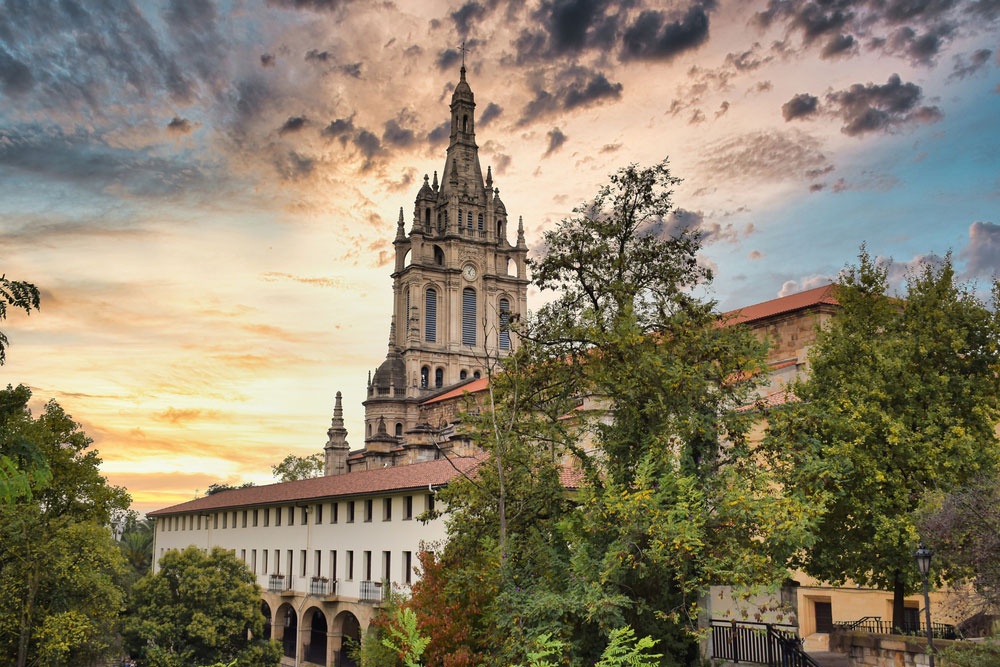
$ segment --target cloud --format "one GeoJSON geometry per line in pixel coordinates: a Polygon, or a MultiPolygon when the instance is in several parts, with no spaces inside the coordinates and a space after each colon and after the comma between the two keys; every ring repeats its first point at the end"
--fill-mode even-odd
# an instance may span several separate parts
{"type": "Polygon", "coordinates": [[[186,119],[175,116],[167,125],[168,132],[175,134],[189,134],[193,129],[191,122],[186,119]]]}
{"type": "Polygon", "coordinates": [[[887,132],[912,122],[934,122],[943,116],[937,107],[917,106],[922,98],[922,89],[914,83],[902,83],[898,74],[892,74],[885,85],[871,84],[856,84],[845,90],[828,93],[825,98],[833,113],[846,122],[840,131],[850,136],[857,136],[871,132],[887,132]]]}
{"type": "Polygon", "coordinates": [[[16,97],[29,91],[33,86],[35,81],[31,71],[26,64],[12,56],[7,50],[0,46],[0,83],[5,94],[11,97],[16,97]]]}
{"type": "Polygon", "coordinates": [[[749,179],[777,182],[805,178],[810,173],[827,168],[830,163],[821,150],[818,140],[800,132],[787,132],[769,131],[736,135],[705,146],[700,166],[719,177],[742,181],[749,179]]]}
{"type": "Polygon", "coordinates": [[[293,150],[274,158],[273,163],[281,178],[285,180],[297,180],[311,175],[316,165],[316,159],[301,154],[293,150]]]}
{"type": "Polygon", "coordinates": [[[449,140],[450,136],[451,126],[450,121],[446,121],[436,127],[428,133],[427,137],[429,142],[433,145],[438,145],[449,140]]]}
{"type": "Polygon", "coordinates": [[[788,102],[782,105],[782,114],[786,122],[796,119],[808,117],[814,115],[818,108],[818,97],[805,93],[794,95],[788,102]]]}
{"type": "Polygon", "coordinates": [[[473,28],[475,23],[485,17],[488,13],[486,7],[474,1],[469,1],[449,15],[455,24],[458,33],[460,37],[465,38],[473,28]]]}
{"type": "Polygon", "coordinates": [[[484,110],[479,119],[479,125],[484,127],[497,118],[502,114],[503,108],[494,102],[490,102],[484,110]]]}
{"type": "Polygon", "coordinates": [[[306,9],[314,11],[334,11],[347,4],[349,4],[350,0],[267,0],[267,4],[270,6],[289,9],[306,9]]]}
{"type": "Polygon", "coordinates": [[[190,422],[206,420],[213,421],[218,421],[223,417],[222,413],[216,410],[190,409],[179,409],[171,407],[163,411],[152,415],[152,420],[177,425],[190,422]]]}
{"type": "Polygon", "coordinates": [[[949,80],[963,79],[974,74],[988,64],[992,53],[990,49],[980,49],[971,54],[968,63],[961,54],[955,56],[953,72],[949,75],[949,80]]]}
{"type": "Polygon", "coordinates": [[[555,73],[550,91],[536,85],[533,98],[523,109],[518,124],[524,125],[557,113],[620,99],[623,87],[621,83],[611,83],[602,72],[592,70],[582,66],[571,66],[555,73]]]}
{"type": "Polygon", "coordinates": [[[272,54],[267,53],[260,56],[260,63],[262,67],[274,67],[276,63],[276,57],[272,54]]]}
{"type": "Polygon", "coordinates": [[[606,144],[601,147],[600,153],[605,154],[614,153],[618,151],[622,148],[622,143],[613,143],[611,144],[606,144]]]}
{"type": "Polygon", "coordinates": [[[821,57],[825,59],[831,59],[851,55],[856,51],[857,43],[853,36],[849,35],[836,35],[830,39],[821,51],[821,57]]]}
{"type": "Polygon", "coordinates": [[[707,40],[709,31],[709,18],[705,8],[700,5],[692,5],[681,19],[671,22],[665,12],[654,10],[645,10],[624,30],[622,55],[624,59],[644,59],[669,60],[684,52],[698,47],[707,40]]]}
{"type": "Polygon", "coordinates": [[[402,109],[395,118],[385,122],[382,137],[383,144],[404,148],[412,146],[416,143],[417,139],[414,131],[407,126],[416,122],[416,115],[411,111],[406,109],[402,109]]]}
{"type": "Polygon", "coordinates": [[[260,275],[262,279],[267,282],[288,281],[313,286],[327,288],[345,288],[346,286],[343,280],[330,278],[322,278],[298,276],[293,274],[278,272],[266,272],[260,275]]]}
{"type": "Polygon", "coordinates": [[[302,116],[294,116],[288,118],[279,129],[278,132],[280,136],[292,133],[296,133],[305,128],[308,123],[307,117],[302,116]]]}
{"type": "Polygon", "coordinates": [[[339,139],[343,145],[354,134],[355,128],[352,117],[344,119],[336,119],[332,121],[322,130],[321,135],[326,138],[331,139],[339,139]]]}
{"type": "Polygon", "coordinates": [[[558,128],[554,128],[547,133],[548,140],[548,146],[543,156],[543,158],[549,157],[565,143],[567,139],[566,135],[558,128]]]}
{"type": "Polygon", "coordinates": [[[971,224],[969,228],[969,242],[960,252],[959,257],[966,262],[965,273],[969,276],[995,276],[1000,275],[1000,225],[991,222],[977,221],[971,224]]]}
{"type": "Polygon", "coordinates": [[[784,282],[781,288],[776,296],[780,298],[811,289],[823,286],[837,281],[837,277],[823,274],[814,274],[795,280],[789,280],[784,282]]]}
{"type": "Polygon", "coordinates": [[[752,250],[748,255],[748,260],[755,261],[766,258],[766,254],[758,250],[752,250]]]}

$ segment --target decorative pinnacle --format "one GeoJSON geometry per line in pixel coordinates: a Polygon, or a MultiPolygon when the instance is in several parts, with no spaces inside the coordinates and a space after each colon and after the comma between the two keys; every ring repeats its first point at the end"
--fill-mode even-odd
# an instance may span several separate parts
{"type": "Polygon", "coordinates": [[[519,216],[518,228],[517,233],[517,247],[526,247],[526,243],[524,233],[523,220],[523,216],[519,216]]]}
{"type": "Polygon", "coordinates": [[[491,166],[488,165],[486,180],[486,186],[488,190],[492,187],[493,181],[491,170],[491,166]]]}
{"type": "Polygon", "coordinates": [[[439,187],[437,171],[435,169],[434,173],[432,185],[433,190],[437,191],[439,187]]]}
{"type": "Polygon", "coordinates": [[[399,215],[397,225],[396,240],[405,239],[404,216],[403,208],[400,207],[399,215]]]}

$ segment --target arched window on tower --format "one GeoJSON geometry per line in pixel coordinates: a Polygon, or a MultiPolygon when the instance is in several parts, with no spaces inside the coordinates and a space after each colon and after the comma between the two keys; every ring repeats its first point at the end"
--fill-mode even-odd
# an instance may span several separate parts
{"type": "Polygon", "coordinates": [[[420,388],[424,389],[428,388],[430,368],[426,366],[421,367],[420,384],[420,388]]]}
{"type": "Polygon", "coordinates": [[[425,227],[429,229],[431,226],[431,211],[430,207],[426,207],[425,210],[424,223],[425,221],[425,227]]]}
{"type": "Polygon", "coordinates": [[[464,132],[468,132],[468,115],[464,115],[463,117],[462,126],[462,131],[464,132]]]}
{"type": "Polygon", "coordinates": [[[439,246],[435,245],[433,250],[434,254],[434,263],[439,266],[444,265],[444,252],[439,246]]]}
{"type": "Polygon", "coordinates": [[[475,289],[470,288],[463,289],[462,308],[462,344],[468,346],[476,346],[477,312],[477,301],[475,289]]]}
{"type": "Polygon", "coordinates": [[[477,228],[480,232],[484,230],[484,217],[482,213],[478,213],[478,223],[477,228]]]}
{"type": "Polygon", "coordinates": [[[473,214],[470,210],[467,214],[467,229],[472,231],[473,227],[473,214]]]}
{"type": "Polygon", "coordinates": [[[437,300],[437,293],[435,288],[429,288],[426,290],[425,307],[425,342],[436,342],[436,322],[437,300]]]}
{"type": "Polygon", "coordinates": [[[395,425],[395,436],[400,438],[403,434],[403,427],[402,423],[398,422],[395,425]]]}
{"type": "Polygon", "coordinates": [[[468,373],[466,370],[462,369],[459,374],[460,380],[464,380],[468,378],[468,373]]]}
{"type": "Polygon", "coordinates": [[[509,329],[510,317],[510,307],[509,300],[502,297],[499,301],[499,347],[503,350],[510,350],[510,333],[509,329]]]}
{"type": "Polygon", "coordinates": [[[435,370],[435,388],[442,388],[443,386],[444,372],[443,368],[440,367],[435,370]]]}

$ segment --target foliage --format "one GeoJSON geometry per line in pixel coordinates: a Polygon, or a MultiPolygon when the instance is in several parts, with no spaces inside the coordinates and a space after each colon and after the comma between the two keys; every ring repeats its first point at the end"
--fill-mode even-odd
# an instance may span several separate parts
{"type": "MultiPolygon", "coordinates": [[[[0,278],[0,321],[6,319],[8,305],[21,310],[30,315],[32,309],[38,311],[40,304],[40,296],[38,288],[29,282],[9,280],[4,273],[0,278]]],[[[4,332],[0,330],[0,365],[4,364],[6,357],[6,348],[8,344],[8,340],[4,332]]]]}
{"type": "Polygon", "coordinates": [[[311,455],[299,457],[289,453],[280,463],[272,466],[272,474],[282,482],[294,481],[319,477],[324,474],[325,457],[323,453],[316,453],[311,455]]]}
{"type": "Polygon", "coordinates": [[[773,413],[765,450],[772,468],[780,472],[784,485],[808,497],[825,511],[816,531],[817,540],[803,549],[795,564],[819,579],[842,585],[848,578],[856,583],[894,591],[894,622],[901,622],[903,596],[920,582],[912,557],[919,540],[914,510],[921,496],[929,490],[948,491],[996,468],[998,453],[995,425],[1000,421],[998,347],[1000,340],[1000,316],[977,298],[971,288],[956,283],[950,256],[939,264],[925,264],[908,274],[906,297],[892,298],[888,293],[888,266],[874,261],[862,247],[858,264],[843,271],[836,293],[841,309],[828,329],[821,331],[809,357],[810,375],[792,388],[801,400],[773,413]]]}
{"type": "Polygon", "coordinates": [[[393,624],[389,625],[387,635],[380,638],[383,646],[398,655],[405,667],[419,667],[421,657],[430,639],[419,634],[416,613],[410,608],[400,608],[393,624]]]}
{"type": "Polygon", "coordinates": [[[226,491],[236,490],[237,489],[253,487],[255,485],[251,482],[247,482],[240,485],[233,485],[222,483],[211,483],[206,490],[205,495],[209,496],[226,491]]]}
{"type": "MultiPolygon", "coordinates": [[[[662,654],[651,653],[657,641],[648,636],[637,640],[633,629],[628,626],[611,630],[608,643],[594,667],[653,667],[658,664],[662,654]]],[[[534,649],[528,652],[528,667],[556,667],[559,663],[549,658],[558,658],[565,649],[565,643],[552,637],[551,633],[544,633],[534,640],[534,649]]]]}
{"type": "Polygon", "coordinates": [[[995,638],[991,641],[983,642],[956,642],[946,648],[939,656],[938,663],[945,667],[994,667],[1000,663],[1000,639],[995,638]]]}
{"type": "Polygon", "coordinates": [[[44,470],[46,474],[26,474],[27,487],[0,504],[0,657],[0,665],[23,666],[40,662],[51,665],[81,664],[107,655],[114,648],[117,620],[125,599],[120,585],[124,564],[108,527],[113,517],[126,511],[131,500],[124,489],[109,486],[99,470],[100,458],[90,447],[91,440],[59,405],[51,400],[37,419],[27,407],[31,392],[23,386],[9,387],[0,393],[0,453],[21,471],[44,470]]]}
{"type": "Polygon", "coordinates": [[[260,610],[260,590],[245,564],[227,550],[215,546],[207,555],[192,545],[183,551],[170,550],[160,559],[158,571],[143,578],[134,586],[130,616],[125,625],[125,636],[130,651],[149,667],[184,667],[188,665],[234,661],[244,667],[279,664],[281,651],[278,644],[257,639],[263,636],[264,617],[260,610]]]}
{"type": "MultiPolygon", "coordinates": [[[[968,614],[980,612],[995,614],[1000,610],[1000,559],[996,558],[1000,550],[1000,476],[979,478],[964,486],[947,493],[937,492],[928,497],[919,518],[919,530],[925,541],[935,552],[935,561],[939,568],[949,571],[952,579],[969,579],[978,595],[980,608],[963,610],[968,614]]],[[[962,596],[971,601],[976,596],[962,596]]]]}
{"type": "Polygon", "coordinates": [[[152,566],[155,523],[150,519],[145,519],[141,521],[130,520],[126,526],[119,542],[119,546],[126,563],[131,570],[133,582],[149,572],[152,566]]]}
{"type": "MultiPolygon", "coordinates": [[[[543,255],[531,264],[537,287],[558,292],[555,298],[515,331],[521,341],[515,353],[501,359],[502,371],[490,376],[492,412],[465,420],[471,434],[492,456],[471,480],[461,480],[448,488],[449,542],[420,582],[438,594],[429,598],[449,607],[447,624],[421,616],[421,627],[430,637],[428,665],[469,664],[461,656],[480,656],[488,664],[524,664],[531,638],[544,631],[566,645],[568,665],[595,664],[620,626],[663,640],[663,665],[696,661],[697,602],[712,583],[764,584],[783,579],[787,557],[807,539],[810,515],[800,496],[778,493],[768,470],[752,458],[746,434],[755,416],[740,408],[753,402],[764,367],[764,346],[742,327],[720,327],[713,303],[695,298],[690,290],[712,276],[697,260],[701,237],[672,219],[671,191],[677,182],[664,162],[642,170],[634,164],[616,173],[591,201],[545,236],[543,255]],[[567,498],[559,479],[563,459],[575,461],[583,477],[574,498],[567,498]]],[[[416,611],[435,609],[415,586],[416,611]]]]}

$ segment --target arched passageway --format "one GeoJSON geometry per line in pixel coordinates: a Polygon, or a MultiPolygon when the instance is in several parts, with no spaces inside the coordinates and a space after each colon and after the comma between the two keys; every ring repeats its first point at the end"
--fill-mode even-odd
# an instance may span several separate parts
{"type": "Polygon", "coordinates": [[[272,633],[272,613],[270,607],[266,601],[262,601],[261,608],[261,612],[264,617],[263,636],[264,640],[270,640],[272,633]]]}
{"type": "Polygon", "coordinates": [[[293,659],[296,657],[296,653],[298,632],[298,618],[292,606],[288,604],[282,604],[277,613],[277,619],[280,625],[281,637],[274,637],[281,640],[284,656],[293,659]]]}
{"type": "Polygon", "coordinates": [[[339,628],[339,633],[335,632],[334,657],[334,667],[359,667],[357,663],[348,655],[348,648],[351,644],[359,646],[361,639],[361,630],[360,623],[356,616],[350,612],[345,611],[339,614],[334,621],[334,628],[339,628]]]}
{"type": "Polygon", "coordinates": [[[307,611],[303,618],[309,622],[309,630],[308,641],[304,645],[303,652],[305,661],[323,666],[327,665],[327,646],[328,642],[327,621],[325,614],[316,607],[307,611]]]}

